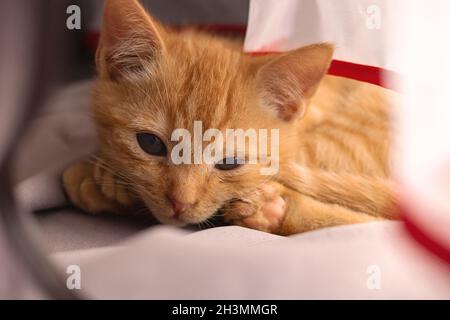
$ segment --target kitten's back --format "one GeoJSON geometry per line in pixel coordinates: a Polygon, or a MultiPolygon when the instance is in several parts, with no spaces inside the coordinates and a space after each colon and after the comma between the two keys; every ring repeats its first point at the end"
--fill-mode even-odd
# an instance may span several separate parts
{"type": "Polygon", "coordinates": [[[304,163],[311,167],[319,168],[338,172],[343,171],[375,176],[388,176],[390,158],[389,154],[390,144],[390,117],[391,109],[395,107],[395,92],[370,84],[345,78],[333,76],[325,76],[316,94],[311,101],[307,115],[300,124],[301,145],[300,162],[304,163]]]}

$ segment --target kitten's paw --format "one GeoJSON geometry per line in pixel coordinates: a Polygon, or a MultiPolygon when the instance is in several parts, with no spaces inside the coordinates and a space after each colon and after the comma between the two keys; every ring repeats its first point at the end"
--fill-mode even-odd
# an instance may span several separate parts
{"type": "Polygon", "coordinates": [[[285,215],[286,205],[286,200],[281,196],[280,191],[281,187],[274,183],[269,183],[263,185],[247,197],[239,200],[234,201],[225,208],[225,215],[228,220],[234,224],[258,230],[272,233],[277,231],[280,227],[285,215]]]}
{"type": "Polygon", "coordinates": [[[120,213],[124,208],[133,204],[135,200],[133,196],[126,190],[124,186],[117,182],[111,173],[92,163],[86,162],[82,162],[71,166],[64,171],[63,176],[63,184],[66,192],[71,202],[76,206],[90,213],[111,212],[120,213]]]}

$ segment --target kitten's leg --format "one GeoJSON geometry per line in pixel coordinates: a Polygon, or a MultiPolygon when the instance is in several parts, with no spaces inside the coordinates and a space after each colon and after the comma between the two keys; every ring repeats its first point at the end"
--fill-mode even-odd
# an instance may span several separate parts
{"type": "Polygon", "coordinates": [[[230,203],[224,210],[226,219],[234,224],[243,226],[258,230],[284,235],[288,235],[331,226],[358,223],[379,220],[381,219],[364,213],[360,213],[338,205],[320,202],[312,198],[290,190],[276,183],[270,183],[264,185],[246,198],[230,203]]]}
{"type": "Polygon", "coordinates": [[[277,234],[284,235],[289,235],[317,229],[326,227],[375,221],[384,219],[380,217],[376,217],[365,213],[355,211],[346,207],[335,204],[321,202],[311,197],[300,194],[291,190],[285,190],[284,197],[287,203],[287,207],[285,213],[285,217],[281,225],[276,231],[277,234]]]}
{"type": "Polygon", "coordinates": [[[63,184],[66,192],[69,198],[74,205],[90,213],[111,212],[121,213],[126,208],[131,206],[136,202],[136,198],[126,189],[125,185],[114,176],[111,172],[104,170],[98,162],[86,162],[88,161],[75,164],[66,169],[63,174],[63,184]]]}
{"type": "Polygon", "coordinates": [[[313,169],[296,164],[288,164],[280,173],[277,178],[287,187],[300,191],[304,195],[308,196],[324,203],[332,203],[346,207],[358,212],[364,212],[371,215],[392,219],[398,218],[395,208],[396,198],[396,187],[393,181],[386,177],[377,177],[367,176],[349,173],[338,173],[330,171],[313,169]]]}

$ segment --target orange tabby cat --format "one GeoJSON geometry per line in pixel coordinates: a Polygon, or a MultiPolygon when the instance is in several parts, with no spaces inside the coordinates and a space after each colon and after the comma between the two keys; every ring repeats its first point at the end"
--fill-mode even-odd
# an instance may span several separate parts
{"type": "Polygon", "coordinates": [[[73,204],[89,212],[121,211],[141,200],[161,222],[179,225],[204,222],[219,210],[233,223],[273,233],[290,234],[328,226],[369,221],[385,218],[395,218],[393,207],[394,198],[388,170],[389,148],[389,112],[391,93],[379,87],[342,78],[325,75],[332,59],[333,47],[327,44],[317,44],[281,54],[256,57],[245,55],[236,43],[191,31],[176,34],[163,27],[147,14],[137,1],[123,0],[106,0],[103,24],[96,59],[99,76],[93,94],[93,110],[101,148],[95,161],[75,164],[66,170],[63,177],[65,189],[73,204]],[[175,143],[171,139],[172,132],[179,127],[193,131],[194,121],[202,121],[204,129],[210,128],[275,129],[279,130],[279,174],[268,176],[260,174],[261,164],[174,164],[169,155],[175,143]]]}

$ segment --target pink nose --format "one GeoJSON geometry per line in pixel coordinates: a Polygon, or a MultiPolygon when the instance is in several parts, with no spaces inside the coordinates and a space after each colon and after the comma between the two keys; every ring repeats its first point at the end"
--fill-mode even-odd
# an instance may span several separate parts
{"type": "Polygon", "coordinates": [[[174,217],[177,218],[184,212],[192,206],[192,204],[190,203],[183,202],[177,199],[175,196],[171,195],[167,195],[167,199],[168,199],[172,207],[174,213],[174,217]]]}

